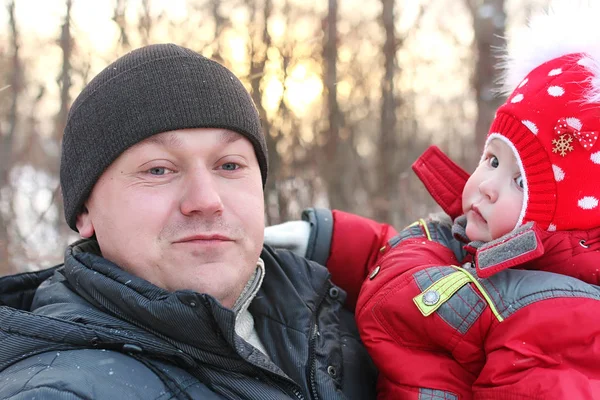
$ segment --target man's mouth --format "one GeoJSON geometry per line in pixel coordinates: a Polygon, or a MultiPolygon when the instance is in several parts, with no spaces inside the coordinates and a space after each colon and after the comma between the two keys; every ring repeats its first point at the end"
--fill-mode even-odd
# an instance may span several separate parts
{"type": "Polygon", "coordinates": [[[215,234],[199,234],[187,236],[174,241],[174,243],[211,243],[228,242],[232,242],[235,240],[228,236],[214,233],[215,234]]]}

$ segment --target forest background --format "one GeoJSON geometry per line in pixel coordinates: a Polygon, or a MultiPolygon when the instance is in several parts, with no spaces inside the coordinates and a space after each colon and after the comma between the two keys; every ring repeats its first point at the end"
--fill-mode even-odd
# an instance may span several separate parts
{"type": "Polygon", "coordinates": [[[171,42],[189,47],[228,66],[247,86],[259,110],[269,149],[270,169],[266,190],[266,217],[268,225],[298,218],[303,208],[313,205],[336,208],[390,223],[399,228],[437,208],[409,167],[427,146],[435,143],[469,171],[476,165],[491,119],[503,99],[495,96],[498,51],[531,14],[547,5],[545,0],[1,0],[0,16],[0,275],[43,268],[60,262],[66,245],[79,237],[64,222],[58,176],[61,140],[69,107],[82,88],[107,64],[129,51],[145,44],[171,42]]]}

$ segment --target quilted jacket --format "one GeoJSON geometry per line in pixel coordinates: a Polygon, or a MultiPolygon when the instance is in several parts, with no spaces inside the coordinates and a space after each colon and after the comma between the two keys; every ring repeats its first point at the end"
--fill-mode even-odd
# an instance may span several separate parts
{"type": "Polygon", "coordinates": [[[210,296],[187,290],[168,292],[127,273],[99,255],[93,241],[83,241],[67,249],[64,265],[52,269],[0,278],[0,399],[20,400],[31,399],[250,399],[374,399],[376,372],[359,338],[352,314],[342,308],[346,293],[332,285],[326,268],[284,251],[274,251],[266,246],[261,255],[265,265],[264,281],[250,307],[257,332],[269,355],[269,359],[234,332],[235,314],[210,296]]]}

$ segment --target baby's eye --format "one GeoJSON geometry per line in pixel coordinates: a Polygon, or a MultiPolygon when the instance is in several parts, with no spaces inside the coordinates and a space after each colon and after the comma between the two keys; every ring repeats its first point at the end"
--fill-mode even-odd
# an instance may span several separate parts
{"type": "Polygon", "coordinates": [[[490,166],[494,168],[497,168],[499,165],[499,161],[497,157],[492,155],[492,156],[489,157],[489,161],[488,161],[490,166]]]}
{"type": "Polygon", "coordinates": [[[523,189],[524,187],[524,181],[522,176],[520,174],[519,176],[515,178],[515,181],[518,186],[523,189]]]}

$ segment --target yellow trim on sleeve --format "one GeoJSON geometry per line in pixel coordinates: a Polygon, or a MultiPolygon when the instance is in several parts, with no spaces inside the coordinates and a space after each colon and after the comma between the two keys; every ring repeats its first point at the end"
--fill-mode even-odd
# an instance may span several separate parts
{"type": "Polygon", "coordinates": [[[419,219],[419,221],[418,221],[423,228],[426,234],[428,240],[432,240],[426,221],[423,219],[419,219]]]}
{"type": "Polygon", "coordinates": [[[453,265],[456,271],[442,278],[431,285],[421,293],[413,298],[413,301],[424,316],[429,316],[438,309],[443,304],[451,298],[457,291],[465,285],[470,282],[474,283],[481,293],[489,306],[492,312],[499,322],[502,322],[504,318],[500,314],[488,294],[477,279],[463,268],[453,265]]]}
{"type": "Polygon", "coordinates": [[[435,282],[420,294],[413,298],[413,300],[421,312],[425,316],[429,316],[454,295],[461,287],[470,282],[469,279],[462,274],[454,272],[435,282]]]}

